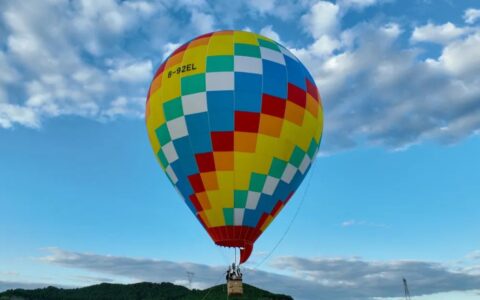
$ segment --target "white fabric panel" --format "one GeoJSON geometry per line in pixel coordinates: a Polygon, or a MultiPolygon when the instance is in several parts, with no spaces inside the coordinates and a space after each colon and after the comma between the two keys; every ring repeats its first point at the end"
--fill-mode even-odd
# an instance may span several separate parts
{"type": "Polygon", "coordinates": [[[165,171],[173,183],[174,184],[176,184],[178,181],[178,179],[175,173],[169,164],[165,170],[165,171]]]}
{"type": "Polygon", "coordinates": [[[279,47],[282,53],[287,56],[291,58],[296,61],[298,61],[298,59],[287,49],[283,47],[279,47]]]}
{"type": "Polygon", "coordinates": [[[272,61],[280,64],[285,65],[285,60],[283,54],[283,53],[273,50],[268,48],[260,47],[262,60],[263,59],[264,59],[272,61]]]}
{"type": "Polygon", "coordinates": [[[262,60],[258,58],[243,56],[235,56],[234,59],[234,71],[237,72],[241,72],[252,73],[261,74],[263,73],[262,60]]]}
{"type": "Polygon", "coordinates": [[[190,95],[182,96],[182,104],[184,115],[188,115],[207,111],[207,104],[206,95],[205,91],[200,93],[192,94],[190,95]]]}
{"type": "Polygon", "coordinates": [[[234,208],[234,225],[243,225],[244,211],[246,209],[240,208],[234,208]]]}
{"type": "Polygon", "coordinates": [[[251,209],[256,209],[258,204],[259,199],[261,194],[258,192],[249,191],[247,195],[247,199],[246,208],[251,209]]]}
{"type": "Polygon", "coordinates": [[[166,123],[172,140],[174,140],[188,135],[188,132],[185,119],[183,116],[169,121],[166,123]]]}
{"type": "Polygon", "coordinates": [[[208,91],[212,91],[233,90],[234,88],[234,72],[209,72],[211,73],[206,73],[206,90],[208,91]]]}
{"type": "Polygon", "coordinates": [[[287,166],[285,169],[283,174],[282,175],[281,180],[287,183],[290,183],[294,176],[297,171],[297,168],[294,166],[290,164],[287,164],[287,166]]]}
{"type": "Polygon", "coordinates": [[[304,174],[311,162],[311,160],[308,155],[305,155],[305,156],[301,163],[299,167],[299,172],[300,170],[301,174],[304,174]]]}
{"type": "Polygon", "coordinates": [[[161,147],[162,151],[163,151],[168,162],[169,163],[171,163],[177,160],[178,159],[178,155],[176,151],[172,141],[170,141],[170,142],[161,147]]]}
{"type": "Polygon", "coordinates": [[[262,193],[269,195],[273,195],[274,192],[279,183],[279,179],[275,178],[276,177],[267,176],[264,187],[263,188],[262,193]]]}

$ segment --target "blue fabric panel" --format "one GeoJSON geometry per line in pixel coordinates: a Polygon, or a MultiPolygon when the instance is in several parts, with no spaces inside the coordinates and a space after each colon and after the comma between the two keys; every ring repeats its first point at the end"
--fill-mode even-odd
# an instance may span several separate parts
{"type": "Polygon", "coordinates": [[[304,67],[299,63],[291,58],[286,56],[285,58],[287,70],[288,78],[288,82],[292,83],[298,87],[303,88],[301,89],[306,90],[306,86],[305,77],[304,67]]]}
{"type": "Polygon", "coordinates": [[[276,63],[268,60],[263,60],[263,74],[264,72],[263,81],[263,93],[264,93],[285,99],[287,98],[287,75],[285,66],[276,63]]]}
{"type": "Polygon", "coordinates": [[[207,94],[207,103],[209,115],[210,125],[210,131],[233,131],[234,127],[234,91],[208,91],[207,94]]]}

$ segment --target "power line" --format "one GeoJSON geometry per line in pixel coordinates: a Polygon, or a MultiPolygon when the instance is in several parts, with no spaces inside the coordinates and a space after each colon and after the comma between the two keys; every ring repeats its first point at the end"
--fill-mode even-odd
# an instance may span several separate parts
{"type": "Polygon", "coordinates": [[[411,300],[410,294],[407,282],[408,281],[404,278],[403,277],[403,281],[405,296],[405,300],[411,300]]]}

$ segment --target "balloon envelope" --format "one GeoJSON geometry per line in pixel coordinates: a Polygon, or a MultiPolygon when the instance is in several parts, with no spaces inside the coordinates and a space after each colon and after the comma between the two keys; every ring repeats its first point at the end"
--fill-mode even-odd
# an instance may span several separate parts
{"type": "Polygon", "coordinates": [[[146,109],[146,121],[149,138],[155,154],[163,170],[215,243],[222,246],[243,248],[241,262],[246,261],[252,250],[253,244],[286,204],[302,181],[309,169],[318,149],[322,135],[323,113],[319,93],[312,77],[301,62],[283,46],[268,38],[253,33],[240,31],[220,31],[200,36],[179,47],[159,67],[152,81],[148,95],[146,109]]]}

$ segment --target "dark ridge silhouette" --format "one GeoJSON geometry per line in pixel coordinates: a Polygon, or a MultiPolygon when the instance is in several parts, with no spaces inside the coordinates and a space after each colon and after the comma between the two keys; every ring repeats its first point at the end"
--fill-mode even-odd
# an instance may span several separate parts
{"type": "MultiPolygon", "coordinates": [[[[80,288],[65,289],[49,286],[49,287],[31,290],[21,289],[8,290],[0,294],[0,300],[138,300],[218,300],[227,298],[226,284],[218,285],[204,290],[190,289],[167,282],[159,283],[154,283],[142,282],[128,285],[104,283],[80,288]]],[[[231,297],[228,299],[263,300],[294,300],[290,296],[272,293],[244,283],[244,295],[240,297],[231,297]]]]}

